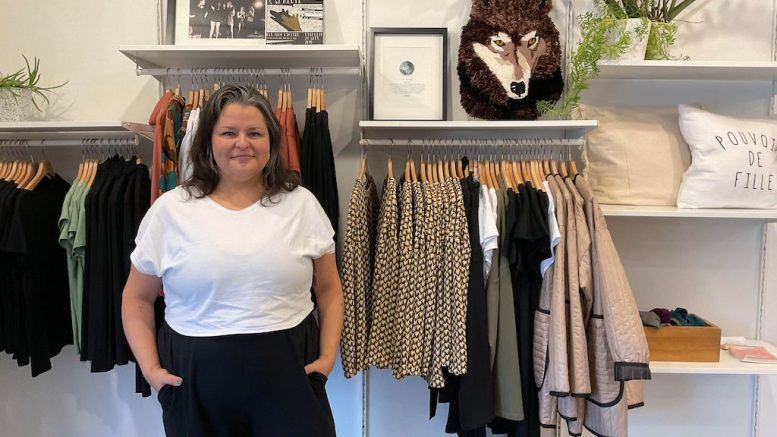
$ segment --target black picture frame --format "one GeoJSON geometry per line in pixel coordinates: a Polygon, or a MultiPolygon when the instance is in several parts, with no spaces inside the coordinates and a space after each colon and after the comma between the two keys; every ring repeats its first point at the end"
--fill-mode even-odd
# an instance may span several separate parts
{"type": "Polygon", "coordinates": [[[448,87],[448,28],[397,28],[377,27],[370,30],[371,45],[369,67],[369,116],[370,120],[417,121],[447,121],[448,87]]]}

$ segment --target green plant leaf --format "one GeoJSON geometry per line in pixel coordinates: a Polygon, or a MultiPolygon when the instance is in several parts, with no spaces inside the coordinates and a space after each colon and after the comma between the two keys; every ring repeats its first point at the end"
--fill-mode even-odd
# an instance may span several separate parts
{"type": "Polygon", "coordinates": [[[640,18],[641,16],[638,0],[623,0],[624,9],[626,13],[629,18],[640,18]]]}
{"type": "Polygon", "coordinates": [[[680,3],[676,5],[672,4],[675,5],[667,11],[666,16],[666,21],[671,21],[684,10],[689,6],[694,3],[695,0],[685,0],[680,3]]]}
{"type": "Polygon", "coordinates": [[[36,96],[47,103],[49,102],[48,93],[67,84],[67,81],[60,84],[47,87],[42,87],[38,85],[41,79],[40,70],[40,60],[34,56],[31,64],[29,60],[24,54],[22,56],[25,62],[25,68],[5,76],[0,75],[0,88],[9,90],[16,100],[20,95],[19,90],[28,89],[31,93],[31,100],[36,109],[41,110],[36,100],[36,96]]]}

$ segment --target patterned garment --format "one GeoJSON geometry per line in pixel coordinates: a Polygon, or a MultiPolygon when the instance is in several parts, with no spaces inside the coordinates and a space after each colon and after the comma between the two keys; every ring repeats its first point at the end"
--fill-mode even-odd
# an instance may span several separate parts
{"type": "Polygon", "coordinates": [[[355,181],[350,199],[342,261],[344,302],[345,312],[344,326],[341,341],[341,351],[342,363],[346,378],[350,378],[360,371],[366,370],[365,356],[369,322],[367,317],[371,313],[367,296],[372,286],[372,268],[375,252],[375,226],[377,202],[377,194],[374,181],[369,174],[355,181]]]}
{"type": "Polygon", "coordinates": [[[423,376],[421,363],[424,330],[423,319],[426,308],[424,298],[424,290],[425,284],[422,279],[426,277],[425,254],[426,250],[425,233],[425,210],[424,193],[421,182],[415,180],[412,184],[413,216],[413,226],[414,230],[411,255],[408,259],[412,269],[412,275],[409,282],[408,299],[403,310],[403,323],[400,359],[400,367],[394,374],[395,378],[400,378],[411,375],[418,376],[423,376]]]}
{"type": "Polygon", "coordinates": [[[469,232],[461,185],[458,179],[452,178],[452,186],[454,190],[454,197],[452,205],[455,213],[455,221],[454,232],[457,233],[456,244],[453,262],[453,273],[454,277],[453,286],[452,318],[450,326],[451,348],[451,355],[449,371],[455,375],[464,375],[467,371],[467,351],[466,328],[468,295],[469,269],[471,250],[469,242],[469,232]]]}
{"type": "Polygon", "coordinates": [[[393,309],[395,318],[394,329],[392,337],[394,342],[392,349],[395,366],[393,374],[398,380],[407,374],[406,362],[401,359],[406,348],[403,341],[405,337],[404,333],[409,329],[408,311],[411,289],[416,280],[415,273],[415,261],[413,251],[414,236],[413,231],[414,226],[413,201],[414,195],[412,182],[405,180],[401,185],[400,221],[399,234],[400,253],[399,286],[397,290],[396,305],[393,309]]]}
{"type": "Polygon", "coordinates": [[[423,291],[425,306],[425,311],[423,315],[423,331],[421,353],[421,374],[430,382],[432,371],[432,363],[435,329],[436,324],[435,317],[437,310],[437,287],[440,280],[438,262],[441,257],[441,237],[439,221],[441,217],[440,208],[439,187],[438,183],[425,182],[423,190],[425,194],[425,207],[424,222],[426,242],[426,250],[424,254],[424,263],[426,272],[425,285],[423,291]]]}
{"type": "Polygon", "coordinates": [[[394,343],[394,333],[396,322],[396,297],[399,284],[399,271],[400,249],[398,237],[399,233],[399,223],[396,179],[390,176],[384,182],[380,211],[378,219],[374,272],[373,277],[374,281],[371,295],[372,307],[372,321],[367,340],[367,354],[366,365],[382,368],[394,368],[395,364],[393,347],[394,343]]]}

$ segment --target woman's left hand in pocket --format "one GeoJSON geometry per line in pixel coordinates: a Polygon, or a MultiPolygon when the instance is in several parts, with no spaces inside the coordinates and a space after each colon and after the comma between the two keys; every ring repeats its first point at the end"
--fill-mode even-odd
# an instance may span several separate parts
{"type": "Polygon", "coordinates": [[[308,375],[314,372],[320,373],[328,377],[331,372],[333,368],[335,363],[335,359],[322,356],[321,355],[318,359],[312,362],[305,366],[304,370],[308,375]]]}

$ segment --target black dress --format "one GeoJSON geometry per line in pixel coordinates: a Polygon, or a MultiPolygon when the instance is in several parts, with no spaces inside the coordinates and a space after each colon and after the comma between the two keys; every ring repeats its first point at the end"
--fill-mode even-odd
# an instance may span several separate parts
{"type": "Polygon", "coordinates": [[[13,215],[10,220],[5,249],[16,257],[18,264],[16,288],[12,293],[16,296],[17,311],[24,320],[18,327],[20,331],[17,339],[27,344],[17,352],[17,362],[25,364],[29,360],[33,377],[51,369],[50,359],[59,353],[64,346],[72,343],[69,285],[65,250],[58,243],[59,229],[57,225],[64,199],[71,186],[56,174],[53,178],[43,178],[33,191],[18,190],[13,215]]]}

